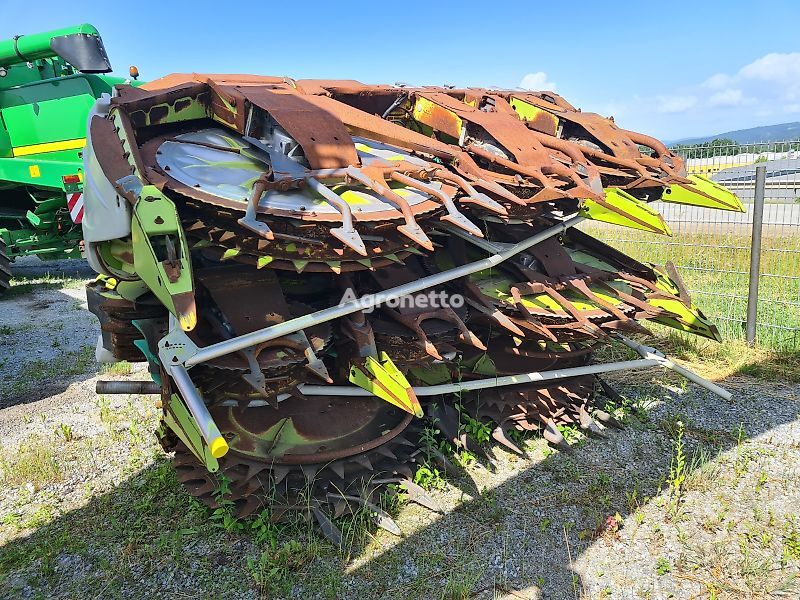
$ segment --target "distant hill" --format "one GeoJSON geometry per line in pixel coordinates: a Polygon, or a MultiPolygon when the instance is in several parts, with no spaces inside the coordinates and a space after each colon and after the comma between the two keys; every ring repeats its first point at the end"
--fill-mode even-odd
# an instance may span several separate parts
{"type": "Polygon", "coordinates": [[[800,122],[791,122],[757,127],[726,132],[708,136],[681,139],[669,142],[668,145],[705,143],[722,138],[729,139],[741,144],[745,144],[776,141],[793,140],[800,139],[800,122]]]}

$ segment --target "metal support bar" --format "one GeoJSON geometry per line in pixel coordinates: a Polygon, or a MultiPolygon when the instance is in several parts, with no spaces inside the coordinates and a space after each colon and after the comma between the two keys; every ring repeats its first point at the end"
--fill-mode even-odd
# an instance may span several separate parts
{"type": "Polygon", "coordinates": [[[96,394],[150,394],[155,395],[161,393],[161,386],[150,380],[131,381],[107,380],[98,380],[96,383],[96,394]]]}
{"type": "Polygon", "coordinates": [[[753,220],[751,240],[749,286],[747,304],[746,329],[746,343],[750,346],[754,346],[756,339],[757,313],[761,254],[761,241],[762,233],[766,175],[766,165],[756,165],[753,211],[753,220]]]}
{"type": "MultiPolygon", "coordinates": [[[[555,380],[584,375],[639,369],[660,366],[670,369],[726,400],[732,400],[732,394],[723,388],[687,369],[674,363],[663,354],[654,348],[643,345],[619,334],[618,339],[641,355],[643,359],[600,364],[507,376],[429,386],[417,386],[412,389],[417,396],[429,396],[462,392],[555,380]]],[[[328,395],[373,396],[369,391],[357,387],[309,385],[303,384],[299,388],[302,393],[308,395],[328,395]]]]}
{"type": "Polygon", "coordinates": [[[219,429],[208,410],[202,398],[195,387],[186,369],[180,365],[169,365],[168,370],[184,401],[188,409],[195,421],[213,456],[218,459],[228,452],[228,444],[222,436],[219,429]]]}
{"type": "Polygon", "coordinates": [[[470,235],[461,229],[446,223],[439,223],[436,227],[441,230],[461,238],[470,243],[483,250],[494,254],[502,252],[505,249],[514,245],[507,243],[493,242],[485,239],[470,235]]]}
{"type": "Polygon", "coordinates": [[[728,401],[732,400],[732,394],[728,391],[712,382],[693,372],[673,362],[657,349],[641,344],[622,335],[616,335],[617,339],[627,346],[633,349],[645,359],[651,359],[656,361],[662,366],[674,371],[689,380],[697,384],[720,397],[728,401]]]}
{"type": "MultiPolygon", "coordinates": [[[[191,366],[293,333],[317,324],[333,320],[356,312],[374,307],[391,300],[460,278],[497,265],[539,243],[553,237],[582,222],[585,218],[578,216],[573,216],[564,221],[526,239],[501,252],[475,262],[438,273],[374,294],[368,294],[358,299],[324,309],[228,340],[222,341],[199,349],[184,361],[185,366],[191,366]]],[[[160,356],[165,364],[175,364],[168,351],[169,341],[167,335],[160,343],[160,356]]]]}
{"type": "MultiPolygon", "coordinates": [[[[662,363],[653,357],[639,360],[589,365],[569,368],[482,379],[429,386],[419,386],[411,388],[417,396],[430,396],[533,383],[555,380],[578,376],[626,370],[633,370],[658,366],[662,363]]],[[[370,392],[361,388],[350,386],[305,385],[305,384],[298,387],[304,395],[334,395],[357,396],[374,396],[370,392]]]]}

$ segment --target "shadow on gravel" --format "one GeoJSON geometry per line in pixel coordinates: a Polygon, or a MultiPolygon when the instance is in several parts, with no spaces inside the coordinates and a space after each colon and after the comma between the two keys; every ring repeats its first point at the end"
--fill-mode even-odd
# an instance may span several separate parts
{"type": "MultiPolygon", "coordinates": [[[[181,583],[181,572],[190,573],[200,564],[217,561],[223,566],[232,562],[235,549],[217,539],[202,541],[198,538],[196,526],[204,517],[206,511],[185,493],[175,479],[168,459],[162,456],[142,470],[123,480],[109,491],[95,496],[84,507],[66,513],[28,535],[0,547],[0,597],[57,597],[66,598],[153,597],[141,591],[149,588],[154,591],[167,588],[172,580],[177,591],[185,594],[187,590],[181,583]],[[189,548],[183,546],[186,540],[190,541],[189,548]],[[125,588],[138,590],[126,593],[125,588]]],[[[189,597],[195,598],[196,586],[189,597]]]]}
{"type": "Polygon", "coordinates": [[[84,259],[69,259],[44,261],[34,257],[22,257],[12,263],[12,272],[13,280],[18,281],[28,279],[38,279],[52,277],[90,279],[97,275],[84,259]]]}
{"type": "Polygon", "coordinates": [[[93,279],[96,275],[84,259],[69,259],[44,261],[32,256],[17,259],[12,265],[12,286],[2,298],[6,299],[19,298],[33,291],[53,290],[62,288],[65,280],[86,280],[93,279]]]}
{"type": "MultiPolygon", "coordinates": [[[[492,598],[497,591],[515,598],[581,598],[584,586],[574,564],[592,544],[612,543],[615,535],[613,517],[618,513],[627,528],[634,525],[633,513],[660,493],[670,466],[674,428],[679,419],[684,425],[688,455],[701,446],[711,459],[744,441],[798,418],[798,400],[777,387],[756,390],[740,383],[730,404],[693,386],[682,391],[657,385],[620,388],[620,392],[645,404],[651,398],[665,401],[631,419],[624,429],[578,443],[571,452],[551,451],[538,444],[530,465],[503,476],[473,470],[480,492],[466,479],[451,479],[450,484],[464,491],[461,503],[452,511],[431,522],[426,512],[415,531],[411,507],[398,519],[403,527],[411,520],[411,533],[392,546],[388,542],[380,553],[351,568],[329,547],[302,568],[286,572],[293,582],[289,597],[314,596],[337,598],[492,598]]],[[[171,589],[206,596],[259,595],[253,584],[248,556],[260,556],[250,537],[227,533],[206,524],[208,513],[179,489],[167,460],[159,457],[154,464],[79,509],[63,515],[28,536],[0,548],[0,581],[5,575],[9,586],[25,583],[11,573],[29,564],[46,585],[60,585],[78,576],[91,595],[112,596],[135,588],[137,594],[171,589]]],[[[357,559],[361,549],[353,549],[351,556],[357,559]]]]}
{"type": "Polygon", "coordinates": [[[94,363],[94,357],[87,354],[81,355],[69,355],[68,358],[75,360],[73,368],[81,371],[73,375],[69,375],[67,379],[51,379],[47,373],[43,374],[43,380],[38,380],[19,388],[12,387],[10,391],[0,393],[0,409],[38,402],[44,399],[59,395],[66,391],[73,385],[93,378],[99,373],[99,369],[94,363]],[[83,368],[84,362],[90,366],[83,368]]]}
{"type": "MultiPolygon", "coordinates": [[[[663,490],[673,454],[673,441],[679,419],[683,423],[687,456],[703,452],[706,462],[750,439],[798,418],[798,396],[781,393],[781,384],[760,387],[752,378],[747,384],[735,384],[733,401],[728,402],[691,385],[683,392],[657,386],[644,395],[664,402],[632,419],[624,429],[580,443],[570,452],[555,452],[479,495],[464,502],[452,512],[404,539],[401,543],[357,569],[348,571],[347,578],[373,579],[374,597],[426,597],[427,589],[421,589],[413,581],[375,582],[375,572],[393,573],[390,566],[415,561],[416,581],[427,579],[419,563],[439,555],[426,570],[428,577],[444,569],[455,574],[455,590],[468,589],[464,597],[492,597],[495,591],[507,591],[511,597],[586,598],[584,585],[573,565],[591,545],[614,542],[617,513],[627,528],[635,525],[631,515],[663,490]]],[[[646,401],[641,387],[617,386],[627,397],[646,401]]],[[[449,597],[446,587],[435,586],[436,597],[449,597]]],[[[470,488],[454,480],[467,494],[470,488]]]]}
{"type": "Polygon", "coordinates": [[[659,385],[616,386],[624,395],[643,404],[658,400],[663,401],[651,410],[637,411],[622,430],[609,429],[604,437],[595,436],[574,446],[571,452],[549,451],[534,453],[532,463],[496,485],[491,480],[478,483],[483,493],[475,494],[475,484],[467,478],[449,482],[471,497],[439,520],[414,532],[400,543],[357,569],[348,571],[348,579],[372,580],[373,597],[450,597],[491,598],[499,591],[515,598],[589,598],[575,564],[593,544],[613,544],[617,526],[634,527],[633,513],[664,491],[674,452],[672,444],[679,419],[683,423],[687,456],[702,453],[707,463],[741,443],[798,418],[799,399],[774,395],[774,387],[759,388],[757,380],[731,382],[734,400],[730,403],[692,385],[682,392],[659,385]],[[428,587],[426,580],[443,572],[450,574],[438,586],[428,587]],[[395,581],[376,582],[375,572],[394,575],[395,581]],[[397,576],[398,567],[417,573],[414,578],[397,576]]]}
{"type": "Polygon", "coordinates": [[[14,278],[12,287],[0,300],[0,408],[33,402],[61,393],[71,384],[92,377],[99,370],[94,358],[94,340],[96,336],[94,317],[83,308],[81,288],[93,275],[85,261],[75,259],[44,262],[30,256],[17,260],[13,267],[14,278]]]}

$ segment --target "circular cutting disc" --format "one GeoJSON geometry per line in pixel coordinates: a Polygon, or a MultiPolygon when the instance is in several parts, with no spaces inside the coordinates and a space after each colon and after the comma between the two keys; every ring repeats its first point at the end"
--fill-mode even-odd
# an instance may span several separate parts
{"type": "Polygon", "coordinates": [[[357,397],[310,396],[302,399],[291,398],[280,403],[278,410],[268,406],[253,408],[244,408],[236,406],[219,406],[211,409],[215,420],[226,436],[232,452],[276,464],[310,464],[323,463],[364,452],[392,439],[403,431],[412,419],[411,415],[377,398],[357,397]]]}
{"type": "MultiPolygon", "coordinates": [[[[169,177],[182,185],[183,189],[175,190],[204,199],[198,192],[223,201],[225,205],[245,210],[253,185],[260,175],[270,169],[270,157],[266,152],[254,147],[237,134],[217,128],[209,128],[180,134],[162,141],[155,152],[156,163],[169,177]]],[[[312,220],[339,220],[339,210],[307,187],[305,188],[285,191],[267,191],[260,199],[259,212],[289,216],[312,220]]],[[[386,218],[399,218],[398,206],[364,186],[331,183],[328,187],[349,205],[356,221],[369,220],[371,216],[386,218]]],[[[367,166],[377,161],[384,164],[402,161],[424,168],[428,163],[410,155],[402,150],[357,137],[356,148],[363,165],[367,166]]],[[[438,206],[427,194],[406,186],[393,183],[389,187],[409,204],[415,214],[430,211],[438,206]]],[[[282,160],[297,165],[297,171],[289,174],[292,178],[302,178],[308,174],[302,164],[282,160]]]]}

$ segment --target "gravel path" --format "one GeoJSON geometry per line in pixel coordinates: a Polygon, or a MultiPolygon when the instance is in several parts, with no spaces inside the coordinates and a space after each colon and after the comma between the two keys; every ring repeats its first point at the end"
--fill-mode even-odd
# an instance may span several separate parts
{"type": "MultiPolygon", "coordinates": [[[[441,516],[409,503],[398,508],[396,518],[405,535],[399,538],[356,522],[344,525],[352,540],[344,554],[331,547],[303,523],[280,527],[232,521],[211,514],[183,493],[154,437],[158,414],[152,398],[131,396],[99,397],[93,393],[98,371],[92,360],[96,323],[86,311],[80,281],[36,273],[45,280],[0,302],[3,358],[0,386],[0,480],[0,597],[149,597],[167,592],[175,597],[278,598],[742,598],[800,594],[800,385],[737,378],[724,382],[736,391],[733,402],[722,401],[693,386],[683,387],[658,370],[634,383],[622,375],[615,384],[639,409],[622,430],[609,430],[604,438],[574,438],[572,453],[554,451],[541,439],[528,441],[526,458],[495,449],[496,466],[476,464],[431,493],[446,510],[441,516]],[[675,472],[678,457],[685,458],[684,470],[675,472]]],[[[130,373],[105,373],[101,377],[145,377],[138,366],[130,373]]]]}

